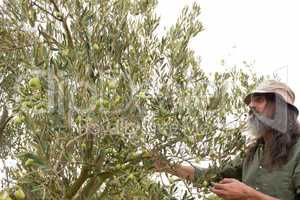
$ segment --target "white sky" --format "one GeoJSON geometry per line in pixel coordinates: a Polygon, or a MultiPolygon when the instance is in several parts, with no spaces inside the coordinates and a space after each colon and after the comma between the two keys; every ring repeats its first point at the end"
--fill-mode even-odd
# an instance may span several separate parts
{"type": "MultiPolygon", "coordinates": [[[[300,109],[300,76],[298,76],[300,61],[300,28],[299,24],[300,20],[300,1],[294,0],[201,0],[195,0],[200,4],[202,12],[201,17],[205,30],[199,33],[198,37],[193,40],[191,46],[201,58],[201,67],[210,72],[222,70],[221,59],[225,60],[225,66],[243,66],[241,61],[251,62],[255,62],[254,66],[257,73],[265,75],[271,75],[276,72],[283,82],[287,83],[296,93],[296,106],[300,109]]],[[[159,0],[157,12],[161,17],[161,23],[162,27],[168,27],[176,22],[176,20],[182,8],[186,5],[190,5],[195,1],[189,0],[159,0]]]]}

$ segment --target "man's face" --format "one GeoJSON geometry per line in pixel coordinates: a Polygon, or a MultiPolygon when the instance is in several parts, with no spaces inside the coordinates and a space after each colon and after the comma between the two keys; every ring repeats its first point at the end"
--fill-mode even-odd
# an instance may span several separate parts
{"type": "Polygon", "coordinates": [[[274,103],[271,102],[267,97],[267,95],[261,94],[255,94],[251,96],[251,98],[249,104],[250,109],[249,113],[248,124],[248,131],[252,137],[253,136],[259,138],[266,132],[270,130],[270,128],[262,122],[255,116],[255,112],[260,115],[263,115],[269,118],[272,118],[275,108],[274,103]]]}
{"type": "Polygon", "coordinates": [[[249,105],[250,109],[256,111],[257,113],[265,115],[267,117],[271,118],[273,114],[275,109],[274,104],[269,100],[268,99],[266,95],[262,94],[254,94],[253,96],[252,94],[248,107],[249,105]]]}

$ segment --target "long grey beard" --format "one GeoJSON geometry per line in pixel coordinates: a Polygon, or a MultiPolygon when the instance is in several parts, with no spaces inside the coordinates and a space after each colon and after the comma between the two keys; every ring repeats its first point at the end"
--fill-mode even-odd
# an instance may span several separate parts
{"type": "Polygon", "coordinates": [[[247,124],[247,128],[245,132],[246,135],[252,138],[258,139],[258,138],[262,137],[264,133],[270,130],[271,128],[262,122],[253,114],[252,116],[248,118],[247,124]]]}
{"type": "Polygon", "coordinates": [[[251,122],[250,123],[255,125],[259,127],[256,127],[260,129],[267,128],[268,130],[272,129],[279,132],[283,133],[287,132],[288,128],[288,105],[280,96],[276,95],[275,102],[275,111],[272,116],[273,117],[268,117],[261,113],[256,112],[253,108],[250,112],[254,117],[254,122],[249,121],[251,122]]]}

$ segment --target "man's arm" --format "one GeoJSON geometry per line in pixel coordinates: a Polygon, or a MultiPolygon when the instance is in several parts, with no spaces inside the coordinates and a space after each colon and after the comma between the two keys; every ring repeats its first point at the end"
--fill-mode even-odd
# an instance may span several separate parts
{"type": "Polygon", "coordinates": [[[209,168],[198,167],[193,165],[192,164],[187,166],[185,165],[175,164],[177,165],[171,165],[167,162],[163,160],[159,159],[153,159],[154,161],[154,166],[157,172],[165,172],[176,176],[180,178],[188,180],[197,184],[202,183],[202,181],[215,182],[219,181],[226,177],[241,180],[241,174],[242,174],[240,162],[238,162],[238,159],[233,160],[232,162],[228,163],[222,168],[209,167],[209,168]]]}
{"type": "Polygon", "coordinates": [[[178,177],[182,179],[185,179],[190,181],[194,181],[195,175],[195,168],[192,166],[188,166],[179,164],[171,165],[167,163],[164,161],[159,160],[155,160],[154,162],[154,166],[157,172],[164,172],[169,173],[178,177]]]}

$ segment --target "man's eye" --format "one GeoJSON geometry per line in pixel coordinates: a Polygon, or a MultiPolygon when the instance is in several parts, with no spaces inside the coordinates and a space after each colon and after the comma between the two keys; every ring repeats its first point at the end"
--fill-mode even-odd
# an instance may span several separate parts
{"type": "Polygon", "coordinates": [[[257,97],[254,99],[256,102],[260,102],[264,101],[264,98],[262,97],[257,97]]]}
{"type": "Polygon", "coordinates": [[[265,100],[266,99],[262,96],[253,96],[252,99],[252,101],[259,102],[261,102],[265,100]]]}

